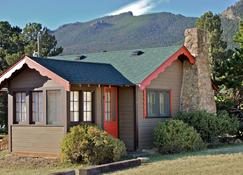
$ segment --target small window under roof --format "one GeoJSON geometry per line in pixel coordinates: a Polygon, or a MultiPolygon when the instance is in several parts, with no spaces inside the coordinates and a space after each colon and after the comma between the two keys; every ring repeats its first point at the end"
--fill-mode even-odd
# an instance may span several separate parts
{"type": "Polygon", "coordinates": [[[132,56],[139,56],[143,54],[144,54],[144,52],[140,50],[136,50],[138,51],[133,51],[132,54],[132,56]]]}
{"type": "Polygon", "coordinates": [[[84,55],[83,56],[82,54],[79,58],[79,60],[83,60],[84,59],[88,57],[84,55]]]}

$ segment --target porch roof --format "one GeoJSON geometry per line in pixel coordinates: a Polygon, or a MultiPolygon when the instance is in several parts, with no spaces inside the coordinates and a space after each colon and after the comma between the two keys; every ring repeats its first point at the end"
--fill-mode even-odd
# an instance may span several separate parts
{"type": "Polygon", "coordinates": [[[31,57],[31,59],[48,69],[59,76],[66,80],[71,84],[83,84],[98,85],[96,84],[105,85],[133,85],[130,81],[125,78],[120,72],[116,70],[113,66],[109,64],[99,63],[92,63],[76,61],[59,60],[47,58],[41,58],[31,57]]]}

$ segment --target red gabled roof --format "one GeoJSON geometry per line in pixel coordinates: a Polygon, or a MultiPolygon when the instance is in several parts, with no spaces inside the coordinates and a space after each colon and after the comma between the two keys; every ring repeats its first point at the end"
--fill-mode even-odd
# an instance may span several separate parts
{"type": "Polygon", "coordinates": [[[191,64],[195,64],[195,59],[188,50],[185,46],[183,46],[171,56],[164,62],[154,71],[141,82],[139,86],[141,90],[143,90],[149,85],[153,79],[157,78],[160,73],[165,71],[165,69],[169,67],[174,61],[178,59],[180,55],[185,55],[187,59],[188,59],[191,64]]]}

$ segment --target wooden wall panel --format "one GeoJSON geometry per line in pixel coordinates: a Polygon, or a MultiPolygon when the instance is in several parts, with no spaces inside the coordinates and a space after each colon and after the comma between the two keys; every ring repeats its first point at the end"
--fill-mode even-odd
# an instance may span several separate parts
{"type": "Polygon", "coordinates": [[[12,143],[12,152],[23,152],[32,153],[59,154],[60,152],[60,144],[64,136],[64,127],[41,126],[17,126],[15,125],[11,127],[12,129],[12,135],[11,139],[12,143]]]}
{"type": "Polygon", "coordinates": [[[134,100],[133,91],[134,93],[133,87],[121,87],[123,88],[119,88],[119,137],[125,144],[128,150],[133,150],[134,148],[134,138],[135,140],[134,133],[135,135],[134,130],[134,100]]]}
{"type": "MultiPolygon", "coordinates": [[[[172,96],[172,117],[177,111],[178,113],[180,104],[180,99],[182,80],[182,76],[183,72],[182,71],[183,67],[181,61],[177,60],[174,63],[163,72],[159,74],[159,75],[156,79],[152,80],[150,85],[146,88],[162,89],[171,90],[172,96]]],[[[144,106],[143,101],[143,91],[142,91],[137,87],[136,93],[137,105],[138,130],[138,134],[139,146],[140,149],[145,148],[151,148],[153,145],[153,129],[157,126],[158,122],[165,120],[166,119],[160,118],[145,118],[144,115],[143,110],[144,106]]]]}

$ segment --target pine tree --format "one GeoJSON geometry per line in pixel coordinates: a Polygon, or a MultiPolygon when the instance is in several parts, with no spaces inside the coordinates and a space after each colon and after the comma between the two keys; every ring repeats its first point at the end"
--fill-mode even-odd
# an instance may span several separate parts
{"type": "Polygon", "coordinates": [[[45,57],[50,56],[54,56],[59,54],[63,51],[62,47],[56,47],[57,43],[55,36],[51,35],[46,27],[43,28],[41,24],[37,23],[28,23],[23,30],[22,37],[23,35],[24,40],[26,43],[24,49],[25,53],[28,55],[32,56],[33,52],[38,50],[37,45],[37,38],[39,34],[40,44],[40,51],[39,56],[45,57]]]}
{"type": "Polygon", "coordinates": [[[219,84],[221,83],[219,79],[219,75],[224,71],[222,68],[222,63],[233,52],[229,51],[226,51],[227,45],[227,43],[222,40],[222,35],[223,31],[221,28],[221,20],[219,15],[215,15],[211,12],[207,12],[201,16],[196,22],[197,29],[198,28],[199,28],[208,32],[209,46],[209,54],[212,71],[212,78],[214,82],[214,83],[219,84]]]}

